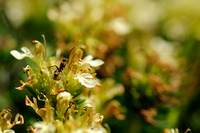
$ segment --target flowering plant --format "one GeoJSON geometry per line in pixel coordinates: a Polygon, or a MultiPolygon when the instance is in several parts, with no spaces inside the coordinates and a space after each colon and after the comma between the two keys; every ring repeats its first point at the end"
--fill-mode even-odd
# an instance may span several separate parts
{"type": "Polygon", "coordinates": [[[39,121],[28,127],[28,129],[33,133],[51,133],[55,132],[59,133],[68,132],[107,132],[107,130],[100,124],[103,120],[103,116],[96,112],[95,107],[92,102],[87,102],[93,88],[100,85],[99,80],[95,76],[95,68],[100,66],[104,63],[101,59],[92,60],[93,58],[91,55],[87,56],[83,59],[82,58],[85,47],[84,45],[80,45],[71,49],[69,56],[69,59],[64,58],[59,65],[55,65],[60,61],[57,61],[55,57],[46,58],[46,46],[47,48],[45,37],[43,36],[44,41],[44,45],[38,41],[33,41],[35,44],[35,54],[33,55],[28,48],[24,47],[21,49],[23,53],[18,52],[17,50],[13,50],[10,52],[16,59],[20,60],[26,57],[30,58],[37,66],[32,68],[32,67],[28,65],[23,69],[23,72],[29,74],[26,82],[19,80],[22,85],[16,88],[18,90],[23,90],[26,86],[30,86],[33,90],[37,97],[33,97],[31,101],[31,97],[26,95],[25,100],[25,105],[32,107],[37,114],[42,118],[42,121],[39,121]],[[39,108],[38,104],[38,100],[44,103],[44,107],[39,108]]]}

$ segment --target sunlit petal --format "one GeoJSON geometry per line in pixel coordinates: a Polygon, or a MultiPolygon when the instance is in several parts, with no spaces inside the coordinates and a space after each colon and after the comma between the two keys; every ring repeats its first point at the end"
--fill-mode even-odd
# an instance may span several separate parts
{"type": "Polygon", "coordinates": [[[104,61],[103,61],[99,59],[95,59],[97,60],[93,60],[89,61],[90,66],[95,67],[96,67],[100,66],[104,64],[104,61]]]}
{"type": "Polygon", "coordinates": [[[29,49],[26,47],[22,47],[21,50],[25,53],[26,57],[28,57],[32,58],[33,56],[29,49]]]}
{"type": "Polygon", "coordinates": [[[25,47],[22,47],[21,50],[25,53],[20,53],[20,52],[16,50],[12,50],[10,53],[12,54],[10,55],[13,55],[16,59],[21,60],[26,57],[33,58],[34,57],[31,53],[29,49],[25,47]]]}
{"type": "Polygon", "coordinates": [[[86,56],[83,60],[84,61],[88,61],[93,59],[93,56],[91,55],[86,56]]]}
{"type": "Polygon", "coordinates": [[[93,67],[97,67],[105,63],[101,60],[99,59],[93,60],[92,61],[93,57],[92,55],[89,55],[85,57],[82,62],[82,66],[88,67],[87,66],[89,65],[93,67]]]}
{"type": "Polygon", "coordinates": [[[17,51],[17,50],[13,50],[10,52],[12,56],[14,56],[16,59],[21,60],[24,58],[25,58],[25,54],[23,54],[17,51]]]}
{"type": "Polygon", "coordinates": [[[96,86],[97,80],[92,79],[93,77],[91,74],[87,73],[81,73],[83,74],[78,74],[77,77],[74,78],[79,80],[78,81],[84,86],[88,88],[92,88],[96,86]]]}
{"type": "Polygon", "coordinates": [[[3,133],[15,133],[15,131],[11,129],[6,129],[8,130],[4,130],[3,133]]]}

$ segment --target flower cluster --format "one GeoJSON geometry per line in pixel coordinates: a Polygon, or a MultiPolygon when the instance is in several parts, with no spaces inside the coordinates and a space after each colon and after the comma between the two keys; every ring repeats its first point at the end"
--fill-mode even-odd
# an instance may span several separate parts
{"type": "Polygon", "coordinates": [[[44,45],[38,41],[33,41],[35,44],[35,54],[33,55],[28,48],[23,47],[22,49],[23,53],[13,50],[10,52],[15,58],[20,60],[26,57],[31,58],[36,65],[37,66],[33,68],[28,65],[23,69],[24,73],[27,73],[28,75],[26,82],[20,80],[21,86],[16,88],[18,90],[24,90],[26,86],[30,86],[34,91],[37,96],[32,98],[32,101],[29,97],[31,96],[26,96],[25,101],[25,105],[32,107],[37,114],[42,118],[42,121],[38,121],[28,128],[31,132],[46,133],[51,133],[55,132],[59,133],[68,132],[107,132],[105,128],[100,124],[103,120],[103,116],[96,112],[94,104],[86,102],[90,95],[93,88],[100,85],[99,80],[95,76],[95,72],[94,68],[101,66],[104,62],[102,60],[98,59],[93,60],[93,58],[91,55],[87,56],[83,59],[82,58],[85,47],[84,45],[80,45],[71,49],[68,60],[65,58],[58,62],[55,57],[50,57],[47,61],[46,54],[46,43],[44,35],[43,37],[44,41],[44,45]],[[44,107],[40,108],[38,105],[38,101],[44,102],[44,107]],[[58,66],[56,63],[60,62],[58,66]]]}
{"type": "Polygon", "coordinates": [[[13,131],[11,128],[16,125],[20,125],[24,123],[24,119],[22,115],[18,114],[15,116],[15,118],[13,122],[11,122],[12,114],[11,115],[11,110],[8,109],[8,110],[3,109],[0,113],[0,133],[14,133],[14,129],[13,131]]]}

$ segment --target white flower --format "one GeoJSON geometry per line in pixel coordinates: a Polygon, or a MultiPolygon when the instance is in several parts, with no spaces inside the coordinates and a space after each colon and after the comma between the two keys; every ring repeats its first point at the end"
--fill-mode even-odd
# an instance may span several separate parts
{"type": "Polygon", "coordinates": [[[152,50],[155,51],[155,52],[159,57],[160,60],[165,63],[170,63],[173,67],[177,67],[178,64],[177,63],[176,59],[174,55],[174,53],[176,53],[174,45],[174,43],[167,41],[162,38],[158,37],[155,37],[151,39],[150,44],[151,45],[149,45],[152,50]]]}
{"type": "Polygon", "coordinates": [[[93,60],[92,61],[93,57],[92,55],[89,55],[85,57],[82,62],[82,65],[88,65],[88,64],[93,67],[97,67],[103,65],[104,63],[105,62],[99,59],[93,60]]]}
{"type": "Polygon", "coordinates": [[[34,127],[37,128],[39,128],[39,131],[36,133],[54,133],[56,129],[54,125],[52,123],[40,122],[36,122],[35,124],[34,122],[34,127]]]}
{"type": "Polygon", "coordinates": [[[0,131],[0,133],[15,133],[15,131],[11,129],[7,129],[7,130],[2,131],[4,132],[0,131]]]}
{"type": "Polygon", "coordinates": [[[75,133],[104,133],[105,131],[103,129],[99,128],[90,129],[86,128],[81,128],[76,130],[75,129],[75,133]]]}
{"type": "Polygon", "coordinates": [[[20,49],[24,52],[22,53],[18,52],[17,50],[13,50],[10,52],[12,56],[13,55],[16,59],[21,60],[26,57],[33,58],[33,56],[30,51],[27,47],[23,47],[20,49]]]}
{"type": "Polygon", "coordinates": [[[126,22],[124,18],[119,17],[119,18],[112,19],[108,24],[108,29],[112,30],[119,35],[125,35],[129,33],[130,33],[131,29],[131,26],[126,22]]]}
{"type": "Polygon", "coordinates": [[[77,74],[75,78],[74,76],[74,79],[78,79],[79,82],[84,86],[88,88],[92,88],[96,86],[97,82],[97,80],[93,79],[93,76],[91,74],[87,73],[80,73],[82,74],[77,74]]]}
{"type": "Polygon", "coordinates": [[[171,133],[179,133],[179,131],[176,127],[176,129],[171,129],[171,133]]]}

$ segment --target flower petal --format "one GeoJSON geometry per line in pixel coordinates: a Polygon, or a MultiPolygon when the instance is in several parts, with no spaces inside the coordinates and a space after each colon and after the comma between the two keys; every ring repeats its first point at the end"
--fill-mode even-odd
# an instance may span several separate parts
{"type": "Polygon", "coordinates": [[[87,73],[83,73],[82,72],[81,77],[88,78],[93,78],[93,76],[91,74],[87,73]]]}
{"type": "Polygon", "coordinates": [[[22,47],[21,50],[25,53],[30,53],[30,50],[26,47],[22,47]]]}
{"type": "Polygon", "coordinates": [[[25,53],[21,53],[16,50],[12,50],[10,53],[12,54],[10,55],[13,55],[16,59],[21,60],[26,57],[33,58],[33,56],[30,51],[27,47],[22,47],[21,50],[25,53]]]}
{"type": "Polygon", "coordinates": [[[78,74],[77,77],[74,78],[79,80],[78,81],[84,86],[88,88],[92,88],[96,86],[97,80],[92,79],[93,77],[91,74],[87,73],[81,73],[83,74],[78,74]]]}
{"type": "Polygon", "coordinates": [[[16,58],[16,59],[21,60],[26,57],[26,55],[21,53],[16,50],[13,50],[9,53],[12,55],[16,58]]]}
{"type": "Polygon", "coordinates": [[[88,88],[92,88],[96,86],[97,81],[95,80],[88,79],[82,78],[78,80],[80,81],[79,82],[84,86],[88,88]]]}
{"type": "Polygon", "coordinates": [[[22,47],[21,50],[25,53],[26,57],[28,57],[32,58],[33,56],[29,49],[26,47],[22,47]]]}
{"type": "Polygon", "coordinates": [[[93,59],[93,56],[91,55],[86,56],[83,60],[84,61],[88,61],[93,59]]]}
{"type": "Polygon", "coordinates": [[[15,133],[15,131],[11,129],[7,129],[2,132],[4,133],[15,133]]]}
{"type": "Polygon", "coordinates": [[[39,128],[39,129],[38,133],[51,133],[55,132],[56,128],[52,123],[42,122],[36,122],[35,124],[34,122],[34,126],[35,128],[39,128]]]}
{"type": "Polygon", "coordinates": [[[95,67],[96,67],[100,66],[104,64],[104,61],[103,61],[99,59],[95,59],[97,60],[93,60],[89,61],[90,66],[95,67]]]}

